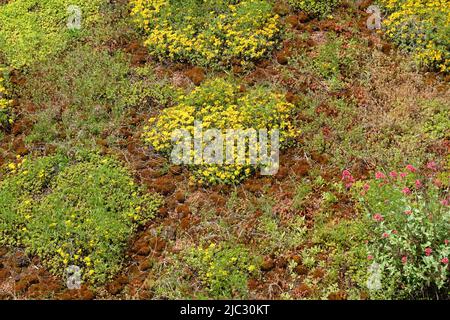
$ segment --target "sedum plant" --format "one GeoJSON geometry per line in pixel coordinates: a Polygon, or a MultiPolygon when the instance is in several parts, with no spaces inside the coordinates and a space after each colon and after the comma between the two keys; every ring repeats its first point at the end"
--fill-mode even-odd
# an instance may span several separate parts
{"type": "Polygon", "coordinates": [[[411,53],[419,64],[442,72],[449,72],[450,68],[450,0],[379,0],[387,15],[383,22],[387,36],[402,49],[411,53]]]}
{"type": "Polygon", "coordinates": [[[235,297],[246,297],[248,293],[247,283],[250,277],[258,274],[257,266],[261,263],[260,257],[251,255],[248,249],[238,245],[219,244],[219,246],[213,243],[205,248],[199,246],[191,249],[186,255],[185,260],[190,269],[197,274],[204,288],[207,292],[209,297],[217,299],[229,299],[235,297]]]}
{"type": "Polygon", "coordinates": [[[250,60],[258,59],[264,56],[276,45],[280,29],[278,16],[272,12],[272,2],[267,0],[130,0],[132,8],[131,15],[146,35],[145,45],[149,48],[151,54],[158,58],[182,61],[186,61],[204,66],[224,67],[231,62],[245,64],[250,60]]]}
{"type": "Polygon", "coordinates": [[[341,0],[288,0],[289,3],[294,9],[303,11],[312,16],[324,17],[332,13],[333,10],[340,4],[341,0]]]}
{"type": "Polygon", "coordinates": [[[95,22],[100,17],[97,13],[104,0],[48,0],[44,1],[36,0],[16,0],[11,1],[4,5],[0,6],[0,50],[4,55],[8,64],[17,69],[28,66],[36,62],[40,62],[57,53],[65,49],[74,33],[67,27],[67,23],[74,13],[69,10],[69,6],[78,6],[81,12],[81,18],[82,28],[95,22]]]}
{"type": "Polygon", "coordinates": [[[78,155],[74,161],[63,155],[48,156],[32,160],[28,158],[20,159],[15,163],[10,163],[7,168],[10,172],[0,184],[0,245],[22,245],[29,253],[38,255],[49,269],[56,274],[63,275],[67,267],[73,265],[81,268],[84,280],[92,283],[105,282],[119,270],[123,259],[123,252],[128,241],[137,227],[152,218],[162,201],[158,195],[146,194],[136,185],[128,172],[116,160],[94,154],[78,155]]]}
{"type": "MultiPolygon", "coordinates": [[[[241,88],[239,84],[219,78],[205,82],[187,95],[178,97],[175,106],[164,109],[159,116],[151,118],[148,125],[144,128],[143,139],[157,151],[170,156],[177,140],[173,140],[173,133],[177,130],[186,130],[193,138],[195,134],[195,121],[201,122],[203,132],[209,129],[217,129],[225,136],[228,129],[267,129],[269,140],[272,130],[279,130],[279,142],[281,147],[286,146],[298,135],[298,131],[295,127],[292,116],[296,109],[294,105],[286,101],[285,95],[271,91],[266,87],[260,86],[245,92],[241,92],[241,88]]],[[[256,168],[260,168],[263,159],[259,157],[254,165],[250,163],[250,157],[246,154],[245,163],[240,164],[236,161],[232,163],[212,164],[205,159],[200,162],[194,162],[194,152],[189,157],[194,180],[201,184],[236,184],[252,174],[256,168]]],[[[238,156],[237,147],[232,154],[235,161],[238,156]]],[[[224,142],[224,154],[226,147],[224,142]]],[[[202,147],[206,147],[205,142],[202,147]]]]}
{"type": "Polygon", "coordinates": [[[5,69],[0,67],[0,128],[4,128],[9,125],[12,121],[11,114],[11,106],[12,102],[8,97],[8,91],[6,87],[5,70],[5,69]]]}

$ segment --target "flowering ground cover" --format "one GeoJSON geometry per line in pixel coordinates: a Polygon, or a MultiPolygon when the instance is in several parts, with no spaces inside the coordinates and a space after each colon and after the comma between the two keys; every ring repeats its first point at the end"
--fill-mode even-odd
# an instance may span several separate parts
{"type": "Polygon", "coordinates": [[[272,2],[264,0],[253,0],[231,1],[216,0],[200,1],[195,0],[181,1],[166,1],[162,0],[148,1],[137,0],[131,2],[133,6],[132,15],[136,17],[136,21],[148,36],[145,42],[154,56],[167,57],[173,59],[191,61],[203,65],[229,65],[233,59],[239,64],[245,64],[250,60],[260,58],[267,54],[276,44],[279,33],[279,17],[272,9],[272,2]]]}
{"type": "MultiPolygon", "coordinates": [[[[46,1],[18,0],[0,2],[0,299],[357,299],[449,299],[450,181],[449,1],[395,0],[364,1],[280,0],[132,0],[104,1],[58,0],[46,1]],[[216,141],[230,130],[265,130],[269,137],[278,132],[279,152],[277,170],[265,175],[261,156],[251,161],[250,148],[244,147],[244,163],[196,161],[196,153],[190,149],[185,162],[172,161],[180,132],[195,139],[199,121],[204,131],[214,132],[216,141]]],[[[219,148],[213,154],[221,159],[229,151],[219,148]]],[[[231,160],[239,159],[239,150],[233,150],[231,160]]],[[[212,141],[202,140],[197,144],[202,148],[212,141]]]]}
{"type": "Polygon", "coordinates": [[[11,101],[8,97],[8,92],[6,86],[6,81],[3,74],[4,70],[5,69],[0,69],[1,74],[0,75],[0,124],[3,128],[7,126],[9,126],[7,125],[13,121],[10,117],[10,111],[11,101]]]}
{"type": "Polygon", "coordinates": [[[0,43],[7,62],[11,65],[17,68],[29,65],[35,62],[41,61],[47,57],[56,53],[65,48],[70,40],[77,37],[76,33],[66,28],[66,22],[71,13],[67,8],[70,4],[80,6],[81,10],[84,10],[86,23],[92,23],[99,18],[98,11],[101,1],[82,1],[55,0],[43,1],[30,0],[28,1],[13,1],[0,7],[0,43]]]}
{"type": "Polygon", "coordinates": [[[448,36],[450,33],[449,25],[450,21],[450,3],[448,0],[426,1],[402,1],[382,0],[380,2],[388,13],[385,23],[387,29],[385,34],[389,37],[403,49],[411,52],[417,61],[422,64],[439,70],[445,72],[450,68],[450,58],[449,51],[450,41],[448,36]]]}

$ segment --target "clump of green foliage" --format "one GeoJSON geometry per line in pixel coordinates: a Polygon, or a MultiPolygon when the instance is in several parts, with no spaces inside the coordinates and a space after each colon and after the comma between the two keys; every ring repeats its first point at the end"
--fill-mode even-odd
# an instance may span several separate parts
{"type": "MultiPolygon", "coordinates": [[[[157,297],[171,298],[175,299],[189,296],[193,298],[221,299],[244,298],[248,297],[248,291],[247,282],[251,276],[255,277],[258,276],[258,267],[261,262],[260,257],[252,255],[248,249],[242,246],[229,243],[223,243],[217,244],[213,243],[206,247],[199,246],[191,248],[171,257],[172,262],[168,265],[161,265],[162,270],[157,279],[148,281],[155,293],[157,297]]],[[[154,268],[158,269],[158,265],[154,268]]]]}
{"type": "Polygon", "coordinates": [[[450,139],[450,133],[448,128],[450,128],[450,111],[449,104],[441,101],[435,100],[428,100],[430,101],[425,101],[424,106],[425,121],[424,121],[422,130],[426,136],[432,139],[450,139]]]}
{"type": "Polygon", "coordinates": [[[294,9],[303,11],[310,15],[320,17],[324,17],[332,13],[333,10],[340,4],[341,0],[288,0],[289,3],[294,9]]]}
{"type": "MultiPolygon", "coordinates": [[[[322,261],[311,260],[314,267],[318,267],[326,268],[327,271],[322,283],[320,292],[321,298],[327,299],[329,294],[338,291],[341,285],[341,281],[346,280],[347,294],[349,299],[361,299],[361,292],[366,292],[367,288],[366,284],[368,276],[367,270],[369,265],[367,258],[367,247],[365,243],[369,233],[367,221],[364,216],[353,220],[325,221],[317,225],[314,229],[312,239],[315,246],[321,249],[320,253],[325,254],[329,258],[325,266],[322,261]]],[[[305,265],[309,261],[308,256],[303,255],[305,265]]]]}
{"type": "Polygon", "coordinates": [[[190,267],[199,277],[209,296],[216,299],[220,298],[224,299],[236,297],[245,297],[248,291],[247,282],[251,275],[255,275],[258,269],[258,259],[251,256],[249,250],[241,246],[232,246],[211,244],[208,248],[197,247],[190,250],[185,258],[187,263],[190,267]]]}
{"type": "Polygon", "coordinates": [[[0,129],[2,129],[6,127],[12,122],[11,113],[11,108],[12,100],[9,99],[9,93],[6,87],[7,87],[7,83],[5,73],[6,70],[0,66],[0,129]]]}
{"type": "Polygon", "coordinates": [[[134,183],[133,179],[124,167],[116,160],[89,153],[82,153],[71,159],[63,155],[48,156],[33,160],[25,158],[8,165],[9,173],[0,185],[0,244],[17,245],[24,246],[29,253],[39,255],[52,272],[61,275],[68,266],[75,265],[82,269],[84,279],[92,283],[103,283],[119,270],[123,259],[123,252],[128,240],[139,225],[145,223],[153,217],[162,200],[158,195],[144,193],[142,189],[134,183]]]}
{"type": "Polygon", "coordinates": [[[77,6],[81,9],[82,19],[82,26],[91,24],[99,19],[98,10],[105,0],[48,0],[44,1],[34,0],[18,0],[12,1],[0,7],[0,50],[4,55],[8,64],[15,68],[20,68],[46,59],[50,56],[64,50],[72,38],[78,34],[79,30],[70,30],[67,26],[67,22],[73,13],[68,10],[69,6],[77,6]]]}
{"type": "Polygon", "coordinates": [[[414,166],[408,165],[405,171],[398,173],[393,171],[388,174],[381,172],[376,173],[376,179],[365,185],[356,185],[358,197],[363,205],[364,213],[371,219],[370,230],[370,241],[368,245],[369,258],[377,267],[373,275],[372,284],[376,285],[371,292],[376,297],[391,299],[415,299],[443,297],[448,296],[449,289],[449,261],[450,247],[449,243],[450,217],[448,189],[444,186],[436,183],[437,170],[434,162],[430,162],[425,172],[417,170],[414,166]]]}
{"type": "Polygon", "coordinates": [[[267,194],[257,200],[260,208],[263,214],[258,220],[256,231],[260,235],[258,245],[262,254],[279,254],[291,250],[293,250],[305,242],[307,234],[307,228],[305,218],[300,215],[296,215],[289,219],[283,219],[280,217],[280,213],[285,212],[291,213],[295,202],[287,203],[280,202],[278,203],[267,194]]]}
{"type": "Polygon", "coordinates": [[[152,105],[164,105],[177,92],[162,79],[157,79],[150,65],[130,69],[128,56],[121,52],[110,55],[107,51],[95,50],[91,45],[80,45],[69,51],[55,63],[56,58],[50,59],[37,66],[30,68],[30,72],[33,76],[22,86],[17,89],[22,97],[31,101],[37,106],[39,111],[24,115],[34,123],[31,132],[26,138],[28,143],[39,142],[44,142],[56,144],[63,148],[75,145],[95,146],[99,135],[108,132],[106,140],[109,145],[113,145],[120,137],[120,129],[131,117],[130,112],[138,113],[152,105]]]}

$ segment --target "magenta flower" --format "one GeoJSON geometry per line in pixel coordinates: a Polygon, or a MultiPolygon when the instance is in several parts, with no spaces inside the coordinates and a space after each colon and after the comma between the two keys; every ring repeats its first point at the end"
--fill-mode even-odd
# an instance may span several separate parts
{"type": "Polygon", "coordinates": [[[417,170],[415,167],[409,164],[409,165],[406,166],[406,170],[410,171],[412,173],[416,172],[417,170]]]}
{"type": "Polygon", "coordinates": [[[381,172],[376,172],[375,177],[377,179],[384,179],[385,177],[385,175],[381,172]]]}
{"type": "Polygon", "coordinates": [[[425,252],[426,256],[430,256],[432,254],[433,250],[429,247],[428,246],[425,250],[425,252]]]}
{"type": "Polygon", "coordinates": [[[345,185],[347,189],[351,187],[356,181],[352,175],[351,174],[349,170],[344,170],[342,173],[342,181],[345,182],[345,185]]]}
{"type": "Polygon", "coordinates": [[[449,261],[448,257],[443,257],[445,258],[441,259],[441,262],[444,264],[448,264],[449,262],[449,261]]]}
{"type": "Polygon", "coordinates": [[[405,178],[407,175],[407,173],[402,172],[401,174],[400,172],[400,177],[403,178],[405,178]]]}
{"type": "Polygon", "coordinates": [[[411,194],[411,190],[407,187],[405,187],[402,191],[403,194],[406,195],[410,195],[411,194]]]}
{"type": "Polygon", "coordinates": [[[348,170],[344,170],[342,173],[342,177],[344,178],[345,177],[350,177],[351,175],[350,171],[348,170]]]}
{"type": "Polygon", "coordinates": [[[422,184],[420,180],[416,180],[415,183],[416,188],[421,188],[422,186],[422,184]]]}
{"type": "Polygon", "coordinates": [[[377,220],[375,221],[380,222],[384,220],[383,216],[380,214],[378,213],[373,216],[374,220],[377,220]]]}
{"type": "Polygon", "coordinates": [[[437,164],[433,161],[431,161],[427,163],[426,167],[431,170],[436,171],[437,169],[437,164]]]}
{"type": "Polygon", "coordinates": [[[395,178],[397,178],[398,174],[396,173],[398,172],[392,171],[389,173],[390,177],[395,178]]]}
{"type": "Polygon", "coordinates": [[[367,192],[370,188],[370,185],[366,183],[363,187],[363,190],[367,192]]]}
{"type": "Polygon", "coordinates": [[[401,260],[403,264],[406,264],[407,262],[407,256],[403,256],[401,260]]]}

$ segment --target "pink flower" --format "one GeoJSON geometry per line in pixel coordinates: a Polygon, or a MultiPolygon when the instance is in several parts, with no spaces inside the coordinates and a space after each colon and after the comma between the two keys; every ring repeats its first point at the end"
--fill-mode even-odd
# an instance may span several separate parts
{"type": "Polygon", "coordinates": [[[439,202],[444,206],[448,206],[449,205],[449,201],[446,199],[442,200],[439,202]]]}
{"type": "Polygon", "coordinates": [[[409,164],[409,165],[406,166],[406,169],[412,173],[416,172],[417,170],[415,167],[409,164]]]}
{"type": "Polygon", "coordinates": [[[400,177],[403,178],[405,178],[407,175],[407,173],[402,172],[401,174],[400,172],[400,177]]]}
{"type": "Polygon", "coordinates": [[[433,161],[431,161],[427,163],[426,167],[429,169],[434,171],[437,170],[437,166],[435,162],[433,161]]]}
{"type": "Polygon", "coordinates": [[[403,264],[406,264],[407,262],[407,256],[403,256],[401,260],[403,264]]]}
{"type": "Polygon", "coordinates": [[[383,216],[380,214],[378,213],[373,216],[374,220],[377,220],[375,221],[380,222],[384,220],[383,216]]]}
{"type": "Polygon", "coordinates": [[[411,210],[407,210],[403,213],[406,215],[411,215],[412,213],[412,211],[411,210]]]}
{"type": "Polygon", "coordinates": [[[389,173],[390,177],[395,178],[397,178],[398,174],[396,173],[398,172],[392,171],[389,173]]]}
{"type": "Polygon", "coordinates": [[[377,179],[384,179],[385,177],[385,175],[381,172],[376,172],[375,177],[377,179]]]}
{"type": "Polygon", "coordinates": [[[447,245],[449,244],[449,240],[445,239],[447,240],[444,240],[444,244],[447,245]]]}
{"type": "Polygon", "coordinates": [[[370,188],[370,185],[366,183],[363,187],[363,190],[367,192],[370,188]]]}
{"type": "Polygon", "coordinates": [[[425,250],[425,252],[426,256],[430,256],[432,254],[433,250],[429,247],[428,246],[425,250]]]}
{"type": "Polygon", "coordinates": [[[342,173],[342,177],[343,179],[347,177],[350,177],[351,175],[350,171],[348,170],[344,170],[342,173]]]}
{"type": "Polygon", "coordinates": [[[415,183],[416,188],[421,188],[422,186],[422,184],[420,180],[416,180],[415,183]]]}
{"type": "Polygon", "coordinates": [[[386,233],[383,233],[382,237],[384,238],[388,238],[389,236],[389,234],[385,232],[386,233]]]}
{"type": "Polygon", "coordinates": [[[405,187],[402,191],[403,194],[406,195],[410,195],[411,194],[411,190],[407,187],[405,187]]]}
{"type": "Polygon", "coordinates": [[[342,181],[345,182],[345,185],[347,189],[351,187],[356,181],[352,175],[351,174],[349,170],[344,170],[342,173],[342,181]]]}
{"type": "Polygon", "coordinates": [[[368,255],[367,259],[369,260],[373,260],[373,256],[372,255],[368,255]]]}
{"type": "Polygon", "coordinates": [[[449,262],[449,261],[448,257],[443,257],[445,258],[441,259],[441,262],[444,264],[448,264],[449,262]]]}
{"type": "Polygon", "coordinates": [[[397,233],[398,235],[398,231],[397,230],[393,230],[392,233],[396,235],[397,233]]]}

